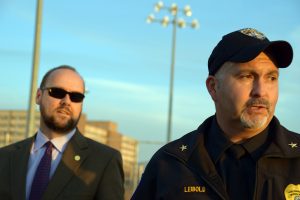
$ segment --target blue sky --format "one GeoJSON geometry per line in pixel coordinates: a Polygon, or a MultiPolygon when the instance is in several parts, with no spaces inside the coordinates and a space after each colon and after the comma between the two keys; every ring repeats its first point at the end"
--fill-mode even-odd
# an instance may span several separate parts
{"type": "MultiPolygon", "coordinates": [[[[145,20],[149,13],[154,13],[153,7],[156,2],[147,0],[110,1],[88,0],[84,1],[64,0],[44,0],[43,9],[41,51],[39,74],[39,81],[44,73],[51,68],[63,64],[75,66],[85,79],[89,92],[85,100],[84,111],[91,120],[111,120],[117,122],[121,133],[142,140],[159,141],[164,142],[166,138],[171,49],[172,27],[163,28],[159,23],[147,24],[145,20]]],[[[184,18],[188,21],[197,18],[200,23],[200,28],[196,30],[190,28],[178,29],[177,33],[174,92],[173,123],[173,140],[198,127],[203,120],[214,113],[214,107],[205,86],[205,80],[207,76],[207,61],[212,49],[223,35],[240,28],[253,27],[266,34],[270,40],[288,40],[294,48],[294,59],[292,65],[288,68],[280,71],[280,98],[277,106],[276,115],[288,129],[299,132],[300,109],[299,105],[300,93],[300,56],[300,2],[296,0],[284,1],[280,0],[250,1],[233,0],[229,1],[221,0],[209,0],[204,1],[194,0],[180,0],[176,2],[181,9],[187,4],[191,6],[193,13],[192,18],[184,18]]],[[[0,82],[1,88],[0,109],[27,109],[29,97],[35,22],[36,1],[8,0],[0,0],[0,22],[1,26],[0,37],[0,82]]],[[[140,160],[147,160],[161,145],[140,144],[140,160]]],[[[170,14],[165,11],[155,14],[158,18],[170,14]]],[[[164,1],[165,5],[171,5],[174,1],[164,1]]]]}

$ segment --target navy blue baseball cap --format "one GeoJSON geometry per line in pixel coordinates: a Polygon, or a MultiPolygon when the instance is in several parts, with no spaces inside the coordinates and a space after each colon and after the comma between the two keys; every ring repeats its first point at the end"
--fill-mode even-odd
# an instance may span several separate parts
{"type": "Polygon", "coordinates": [[[214,75],[221,67],[224,63],[228,61],[241,63],[250,61],[260,54],[261,52],[265,52],[270,58],[273,62],[278,68],[284,68],[288,67],[291,63],[293,58],[293,51],[292,47],[288,42],[280,40],[276,41],[271,41],[262,33],[252,28],[246,28],[236,31],[235,31],[223,36],[222,39],[213,50],[210,56],[208,61],[208,65],[209,75],[214,75]]]}

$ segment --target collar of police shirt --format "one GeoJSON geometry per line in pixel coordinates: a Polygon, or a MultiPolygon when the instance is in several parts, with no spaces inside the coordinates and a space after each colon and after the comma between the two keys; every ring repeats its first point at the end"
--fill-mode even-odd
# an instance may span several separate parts
{"type": "Polygon", "coordinates": [[[217,123],[216,117],[214,117],[209,133],[207,135],[207,140],[208,150],[215,164],[217,170],[224,183],[227,192],[231,199],[235,200],[241,198],[241,194],[244,195],[243,199],[252,199],[254,190],[255,176],[255,164],[257,160],[266,148],[267,141],[268,135],[268,128],[267,128],[259,134],[253,137],[241,144],[234,144],[228,139],[220,128],[217,123]]]}
{"type": "MultiPolygon", "coordinates": [[[[45,150],[44,145],[45,143],[49,141],[49,140],[41,130],[39,129],[34,142],[31,148],[27,171],[26,184],[26,199],[28,199],[30,194],[31,186],[35,172],[43,155],[45,150]]],[[[76,132],[76,128],[73,129],[73,130],[66,134],[56,138],[52,139],[51,141],[54,147],[52,151],[52,158],[50,174],[50,180],[53,175],[62,157],[62,153],[63,153],[66,147],[68,142],[76,132]]]]}
{"type": "MultiPolygon", "coordinates": [[[[211,127],[208,134],[206,134],[206,140],[205,144],[206,148],[214,163],[216,164],[220,158],[223,153],[234,144],[226,137],[224,133],[219,126],[216,119],[216,116],[214,116],[211,126],[211,127]]],[[[248,152],[255,161],[258,159],[266,148],[266,147],[269,143],[269,125],[267,128],[260,133],[241,144],[244,149],[248,152]]]]}

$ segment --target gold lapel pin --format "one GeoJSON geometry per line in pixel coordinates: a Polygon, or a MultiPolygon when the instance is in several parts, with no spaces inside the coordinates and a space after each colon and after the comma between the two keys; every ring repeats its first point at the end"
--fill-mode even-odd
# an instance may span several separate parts
{"type": "Polygon", "coordinates": [[[79,155],[75,155],[74,158],[75,161],[79,161],[80,160],[80,156],[79,155]]]}

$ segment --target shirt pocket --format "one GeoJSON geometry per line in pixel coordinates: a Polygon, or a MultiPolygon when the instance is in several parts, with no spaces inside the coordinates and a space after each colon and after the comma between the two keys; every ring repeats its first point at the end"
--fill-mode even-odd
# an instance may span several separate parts
{"type": "Polygon", "coordinates": [[[274,200],[274,199],[283,200],[293,200],[298,199],[300,200],[300,177],[295,176],[293,177],[289,177],[279,176],[273,175],[272,177],[268,178],[263,182],[262,186],[259,191],[257,199],[274,200]]]}

